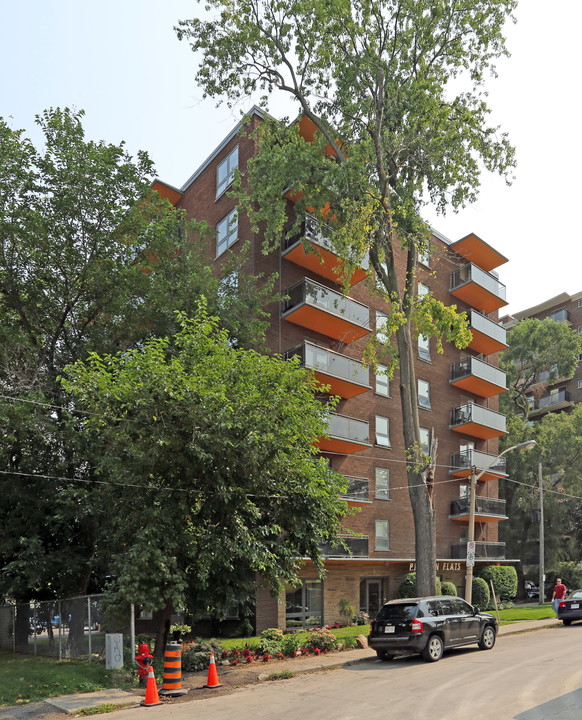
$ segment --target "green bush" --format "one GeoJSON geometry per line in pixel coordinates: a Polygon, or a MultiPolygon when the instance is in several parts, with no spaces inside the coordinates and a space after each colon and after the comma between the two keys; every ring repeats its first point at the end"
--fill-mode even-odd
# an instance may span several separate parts
{"type": "Polygon", "coordinates": [[[332,649],[337,644],[337,638],[330,630],[322,629],[311,632],[309,638],[308,643],[313,649],[318,648],[319,650],[332,649]]]}
{"type": "MultiPolygon", "coordinates": [[[[417,597],[416,582],[416,572],[411,572],[406,574],[402,580],[397,593],[397,598],[408,598],[417,597]]],[[[441,582],[439,578],[436,578],[436,594],[441,596],[441,582]]]]}
{"type": "Polygon", "coordinates": [[[582,588],[582,563],[564,561],[557,564],[555,573],[548,573],[548,578],[554,585],[558,576],[570,591],[578,588],[582,588]]]}
{"type": "Polygon", "coordinates": [[[484,610],[484,609],[488,608],[490,600],[490,593],[488,584],[482,577],[474,577],[472,584],[472,604],[484,610]]]}
{"type": "Polygon", "coordinates": [[[480,576],[488,584],[492,581],[496,595],[503,603],[511,600],[517,595],[518,580],[517,573],[514,567],[510,566],[487,566],[480,572],[480,576]]]}
{"type": "Polygon", "coordinates": [[[208,668],[210,663],[210,656],[212,652],[216,659],[221,657],[221,649],[220,642],[215,639],[204,640],[197,638],[185,644],[182,649],[182,670],[186,672],[196,672],[208,668]]]}
{"type": "Polygon", "coordinates": [[[441,594],[449,596],[457,596],[457,591],[456,586],[451,582],[445,581],[441,583],[441,594]]]}
{"type": "Polygon", "coordinates": [[[299,650],[303,644],[303,639],[302,634],[296,633],[290,633],[284,635],[281,647],[281,651],[284,655],[288,656],[292,656],[296,650],[299,650]]]}
{"type": "Polygon", "coordinates": [[[268,628],[261,633],[258,644],[261,654],[268,653],[272,656],[281,652],[283,642],[284,638],[284,634],[282,630],[275,628],[268,628]]]}

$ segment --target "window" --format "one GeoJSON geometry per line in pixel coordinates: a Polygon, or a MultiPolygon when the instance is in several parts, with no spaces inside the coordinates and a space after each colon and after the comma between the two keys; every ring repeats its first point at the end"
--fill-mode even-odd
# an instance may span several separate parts
{"type": "Polygon", "coordinates": [[[579,326],[578,329],[578,331],[581,335],[582,333],[582,326],[579,326]]]}
{"type": "Polygon", "coordinates": [[[418,262],[430,268],[430,246],[428,242],[423,248],[419,249],[417,254],[418,262]]]}
{"type": "Polygon", "coordinates": [[[217,257],[221,255],[225,250],[235,243],[238,238],[238,217],[237,210],[234,209],[222,220],[217,224],[217,257]]]}
{"type": "Polygon", "coordinates": [[[430,349],[430,337],[423,335],[418,335],[418,353],[420,358],[429,361],[431,360],[430,349]]]}
{"type": "Polygon", "coordinates": [[[578,299],[577,304],[577,305],[579,308],[582,307],[582,299],[578,299]]]}
{"type": "Polygon", "coordinates": [[[423,454],[428,455],[430,451],[430,439],[429,430],[426,428],[420,427],[420,434],[421,450],[423,454]]]}
{"type": "Polygon", "coordinates": [[[389,339],[386,330],[388,322],[388,316],[384,313],[376,310],[376,335],[379,341],[383,343],[388,343],[389,339]]]}
{"type": "MultiPolygon", "coordinates": [[[[381,279],[379,274],[376,274],[375,278],[375,282],[376,288],[382,291],[382,292],[386,292],[385,286],[384,285],[381,279]]],[[[386,275],[387,275],[388,271],[387,264],[385,263],[380,263],[380,265],[386,275]]]]}
{"type": "Polygon", "coordinates": [[[375,550],[389,550],[389,521],[385,520],[375,520],[375,550]]]}
{"type": "Polygon", "coordinates": [[[386,447],[390,447],[389,428],[389,419],[385,417],[380,416],[376,416],[375,426],[376,428],[376,444],[381,445],[386,447]]]}
{"type": "Polygon", "coordinates": [[[428,287],[422,283],[420,281],[418,284],[418,292],[417,290],[418,299],[421,300],[428,295],[430,291],[428,287]]]}
{"type": "Polygon", "coordinates": [[[431,408],[430,397],[430,385],[428,381],[418,379],[418,402],[421,407],[429,409],[431,408]]]}
{"type": "Polygon", "coordinates": [[[387,367],[379,364],[377,367],[377,371],[375,376],[376,380],[376,394],[382,395],[386,397],[390,397],[389,384],[389,379],[387,373],[387,367]]]}
{"type": "Polygon", "coordinates": [[[379,499],[390,499],[389,488],[389,469],[376,467],[375,470],[375,497],[379,499]]]}
{"type": "Polygon", "coordinates": [[[577,384],[577,388],[580,389],[582,389],[582,380],[578,380],[577,384]]]}
{"type": "Polygon", "coordinates": [[[238,167],[238,146],[236,146],[222,162],[217,167],[217,197],[224,192],[233,181],[234,179],[234,172],[238,167]]]}

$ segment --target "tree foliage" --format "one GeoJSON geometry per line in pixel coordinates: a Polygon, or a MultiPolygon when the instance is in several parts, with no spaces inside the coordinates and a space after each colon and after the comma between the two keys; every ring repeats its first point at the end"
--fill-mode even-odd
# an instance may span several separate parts
{"type": "MultiPolygon", "coordinates": [[[[509,177],[515,156],[506,136],[488,124],[489,109],[480,88],[486,75],[494,71],[494,60],[506,53],[502,28],[517,3],[513,0],[459,0],[426,3],[415,0],[315,0],[294,4],[277,0],[210,0],[207,5],[217,13],[209,20],[197,18],[181,21],[177,31],[202,58],[196,77],[205,94],[231,103],[258,91],[264,92],[263,105],[278,91],[296,99],[298,112],[313,125],[313,141],[306,142],[294,126],[266,122],[259,131],[257,157],[249,165],[250,196],[246,201],[239,181],[239,196],[255,227],[264,227],[267,246],[278,243],[287,217],[282,190],[292,188],[298,225],[305,211],[314,211],[332,227],[331,241],[349,263],[358,263],[368,251],[379,284],[390,307],[389,329],[394,332],[395,348],[379,350],[399,362],[402,424],[407,455],[421,446],[412,340],[419,332],[455,342],[461,348],[470,341],[465,319],[433,298],[418,299],[416,281],[417,252],[427,250],[429,229],[422,218],[422,207],[429,200],[440,209],[462,206],[476,198],[481,167],[509,177]],[[402,262],[404,277],[396,268],[402,262]]],[[[408,478],[414,517],[419,593],[435,593],[436,540],[432,496],[424,481],[421,463],[411,463],[408,478]]]]}
{"type": "Polygon", "coordinates": [[[315,439],[326,433],[326,409],[315,397],[316,381],[293,363],[248,350],[232,348],[227,334],[202,306],[193,321],[180,314],[180,329],[174,337],[148,340],[138,348],[118,355],[90,355],[87,361],[70,366],[63,384],[90,413],[84,425],[99,453],[98,476],[116,481],[102,486],[103,503],[116,518],[139,518],[139,522],[118,522],[109,529],[109,540],[117,550],[111,559],[120,598],[151,608],[186,606],[195,614],[250,596],[256,572],[277,591],[286,582],[295,583],[302,558],[309,557],[322,570],[319,543],[337,543],[341,519],[348,506],[338,497],[345,488],[345,479],[316,457],[315,439]]]}
{"type": "Polygon", "coordinates": [[[507,336],[508,348],[501,354],[501,365],[506,372],[509,392],[501,398],[506,412],[518,411],[527,420],[531,409],[529,397],[537,399],[547,392],[548,386],[560,379],[566,380],[572,377],[576,369],[579,355],[582,351],[582,336],[563,322],[558,322],[550,318],[541,319],[533,318],[525,318],[510,329],[507,336]]]}
{"type": "Polygon", "coordinates": [[[82,125],[83,113],[51,108],[36,118],[45,142],[38,150],[25,135],[0,118],[0,478],[2,541],[0,552],[0,594],[21,601],[85,592],[108,571],[109,555],[97,542],[101,529],[113,520],[94,475],[95,451],[81,431],[83,415],[77,413],[75,402],[56,379],[66,365],[95,352],[110,353],[140,345],[146,338],[163,336],[177,328],[175,310],[192,313],[198,299],[204,294],[211,312],[219,317],[234,346],[254,346],[261,343],[267,319],[260,309],[272,296],[272,280],[251,277],[240,272],[245,257],[231,260],[226,281],[215,277],[204,253],[209,232],[203,223],[186,223],[184,215],[150,190],[154,167],[145,153],[130,158],[122,143],[117,145],[86,139],[82,125]]]}

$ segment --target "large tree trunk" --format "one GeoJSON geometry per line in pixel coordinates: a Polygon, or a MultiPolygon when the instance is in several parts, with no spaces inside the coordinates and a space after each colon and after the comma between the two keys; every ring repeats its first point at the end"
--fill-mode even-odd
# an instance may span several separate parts
{"type": "Polygon", "coordinates": [[[396,332],[399,359],[402,426],[408,462],[407,476],[415,530],[416,580],[417,591],[420,596],[436,594],[436,533],[434,504],[432,496],[432,487],[426,484],[422,464],[414,461],[420,449],[420,437],[416,381],[410,323],[405,323],[396,332]]]}

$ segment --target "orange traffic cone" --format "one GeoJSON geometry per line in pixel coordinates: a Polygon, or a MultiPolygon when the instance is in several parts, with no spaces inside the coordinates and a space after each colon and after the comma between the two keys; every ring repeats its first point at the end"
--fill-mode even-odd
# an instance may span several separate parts
{"type": "Polygon", "coordinates": [[[207,684],[203,687],[208,688],[217,688],[222,686],[219,682],[216,666],[214,655],[215,654],[211,653],[207,684]]]}
{"type": "Polygon", "coordinates": [[[141,706],[154,706],[162,704],[159,698],[158,690],[155,678],[153,667],[150,664],[146,689],[145,700],[140,703],[141,706]]]}

